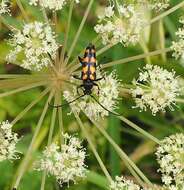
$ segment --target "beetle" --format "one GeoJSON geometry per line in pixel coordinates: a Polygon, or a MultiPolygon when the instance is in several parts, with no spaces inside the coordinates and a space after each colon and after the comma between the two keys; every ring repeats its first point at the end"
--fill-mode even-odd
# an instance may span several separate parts
{"type": "Polygon", "coordinates": [[[82,59],[79,55],[78,57],[79,61],[80,62],[82,66],[82,70],[81,75],[80,77],[76,75],[72,75],[74,78],[80,80],[84,82],[81,85],[77,86],[77,93],[80,96],[71,101],[61,105],[50,105],[55,108],[62,107],[66,105],[68,105],[83,97],[84,96],[88,95],[92,97],[101,107],[112,114],[120,116],[120,115],[113,112],[112,112],[103,106],[92,94],[92,90],[95,85],[98,89],[98,96],[100,92],[100,89],[97,83],[96,82],[101,80],[104,79],[104,76],[100,78],[96,78],[96,72],[97,68],[99,65],[97,67],[96,51],[95,47],[93,44],[89,44],[86,48],[85,51],[84,56],[82,59]],[[78,90],[82,88],[83,92],[83,93],[81,96],[78,90]]]}
{"type": "Polygon", "coordinates": [[[99,81],[103,79],[105,77],[98,78],[97,80],[96,75],[97,64],[96,55],[96,50],[94,45],[93,44],[89,44],[86,49],[84,55],[84,57],[82,58],[79,56],[78,58],[82,66],[81,78],[75,75],[73,75],[73,77],[79,80],[82,80],[83,82],[84,83],[77,87],[77,91],[79,95],[79,89],[82,88],[83,88],[83,93],[86,95],[90,95],[92,94],[92,90],[95,85],[98,89],[98,95],[100,90],[100,89],[97,83],[94,82],[99,81]]]}

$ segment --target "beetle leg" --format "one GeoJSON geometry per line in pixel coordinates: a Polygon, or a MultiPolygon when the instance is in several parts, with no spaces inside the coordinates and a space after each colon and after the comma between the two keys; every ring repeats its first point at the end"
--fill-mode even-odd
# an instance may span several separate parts
{"type": "Polygon", "coordinates": [[[80,80],[82,80],[79,76],[75,75],[72,75],[73,78],[80,80]]]}
{"type": "Polygon", "coordinates": [[[105,77],[104,75],[103,77],[93,80],[95,81],[99,81],[106,78],[105,77]]]}

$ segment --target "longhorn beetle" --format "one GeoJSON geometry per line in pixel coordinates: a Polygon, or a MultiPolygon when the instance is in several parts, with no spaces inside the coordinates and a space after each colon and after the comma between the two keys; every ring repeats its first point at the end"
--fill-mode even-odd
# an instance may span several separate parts
{"type": "Polygon", "coordinates": [[[81,77],[74,75],[72,76],[76,79],[83,81],[83,84],[77,86],[77,92],[79,95],[77,98],[71,101],[61,105],[50,105],[55,108],[62,107],[66,105],[70,104],[83,97],[84,96],[88,95],[92,97],[102,108],[111,113],[119,116],[119,114],[114,113],[109,110],[102,105],[92,94],[92,90],[95,85],[98,89],[98,94],[99,96],[100,89],[97,83],[96,82],[101,80],[105,78],[103,77],[97,79],[96,76],[97,63],[96,56],[96,50],[94,45],[93,44],[89,44],[86,49],[84,55],[84,56],[82,59],[79,55],[78,58],[82,66],[82,68],[81,77]],[[83,88],[83,94],[81,95],[80,96],[79,90],[81,88],[83,88]]]}

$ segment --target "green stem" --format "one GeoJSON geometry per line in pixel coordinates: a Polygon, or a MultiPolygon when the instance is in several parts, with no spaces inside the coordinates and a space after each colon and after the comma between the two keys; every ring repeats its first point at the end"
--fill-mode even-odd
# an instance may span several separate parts
{"type": "MultiPolygon", "coordinates": [[[[50,127],[48,140],[47,145],[47,146],[51,146],[49,145],[51,144],[54,130],[55,123],[56,119],[56,115],[57,111],[54,107],[53,110],[52,114],[50,127]]],[[[41,188],[39,189],[44,190],[45,188],[46,175],[46,171],[44,171],[42,177],[41,188]]],[[[55,94],[55,99],[54,104],[56,104],[56,98],[57,98],[55,94]]]]}
{"type": "Polygon", "coordinates": [[[16,117],[11,123],[13,125],[14,125],[21,119],[22,119],[23,116],[35,105],[49,92],[50,88],[49,86],[48,88],[43,91],[39,96],[40,97],[38,97],[27,106],[23,111],[19,113],[16,117]]]}
{"type": "MultiPolygon", "coordinates": [[[[65,35],[64,42],[61,53],[60,58],[60,64],[64,61],[64,57],[67,46],[68,39],[70,28],[71,23],[72,15],[74,4],[74,0],[72,0],[70,4],[69,14],[67,23],[67,27],[65,35]]],[[[65,67],[65,63],[63,63],[64,65],[65,67]]]]}
{"type": "Polygon", "coordinates": [[[44,119],[48,108],[48,104],[53,96],[53,95],[52,91],[49,96],[47,101],[46,102],[41,115],[38,122],[33,136],[31,142],[29,146],[26,154],[21,164],[21,167],[15,182],[13,187],[16,189],[18,188],[16,187],[18,187],[21,180],[24,174],[25,170],[26,167],[29,161],[30,156],[31,157],[33,150],[33,146],[38,135],[44,119]]]}
{"type": "Polygon", "coordinates": [[[184,103],[184,99],[178,98],[177,97],[176,102],[180,103],[184,103]]]}
{"type": "MultiPolygon", "coordinates": [[[[11,78],[15,79],[21,77],[29,77],[33,75],[27,74],[0,74],[0,79],[13,79],[11,78]]],[[[34,75],[34,77],[35,77],[35,76],[34,75]]]]}
{"type": "MultiPolygon", "coordinates": [[[[60,140],[60,144],[62,147],[63,141],[63,137],[64,129],[63,118],[63,114],[62,109],[60,106],[58,109],[58,113],[59,127],[60,140]]],[[[57,98],[56,104],[58,105],[61,105],[61,98],[62,100],[61,92],[59,91],[56,92],[57,98]]]]}
{"type": "Polygon", "coordinates": [[[76,112],[73,112],[78,123],[86,138],[90,146],[92,151],[93,151],[93,153],[95,156],[102,170],[107,178],[110,184],[113,181],[103,162],[100,157],[90,137],[90,136],[87,131],[85,127],[79,117],[76,112]]]}
{"type": "Polygon", "coordinates": [[[100,55],[115,45],[113,44],[109,44],[105,46],[101,49],[96,52],[96,55],[99,56],[100,55]]]}
{"type": "Polygon", "coordinates": [[[162,49],[151,52],[146,53],[130,57],[121,59],[119,60],[110,62],[102,65],[103,70],[105,68],[106,68],[116,65],[122,64],[134,61],[141,59],[143,59],[147,57],[159,55],[164,52],[166,52],[164,53],[172,51],[171,48],[164,48],[166,49],[162,49]]]}
{"type": "Polygon", "coordinates": [[[87,18],[92,5],[94,1],[95,0],[90,0],[87,8],[84,15],[78,30],[76,34],[72,44],[69,50],[68,55],[68,56],[65,61],[65,64],[67,64],[69,60],[74,49],[80,35],[82,30],[87,18]]]}
{"type": "Polygon", "coordinates": [[[182,2],[178,4],[166,11],[152,19],[151,20],[148,24],[144,25],[146,26],[150,25],[165,17],[166,16],[167,16],[175,11],[180,8],[184,6],[184,1],[182,1],[182,2]]]}
{"type": "MultiPolygon", "coordinates": [[[[139,43],[142,49],[145,54],[150,52],[149,51],[149,50],[144,40],[145,39],[140,39],[140,43],[139,43]]],[[[151,64],[151,60],[149,56],[148,56],[144,58],[146,59],[145,60],[147,64],[151,64]]]]}
{"type": "Polygon", "coordinates": [[[22,87],[19,88],[8,92],[2,93],[0,94],[0,98],[14,94],[20,92],[28,90],[36,87],[43,86],[48,83],[46,82],[39,82],[37,83],[33,83],[33,84],[22,87]]]}
{"type": "Polygon", "coordinates": [[[46,11],[44,7],[42,7],[41,11],[42,9],[42,14],[44,19],[47,25],[48,24],[49,26],[49,19],[48,19],[46,11]]]}
{"type": "Polygon", "coordinates": [[[3,16],[0,15],[0,20],[10,31],[15,30],[16,30],[14,27],[7,23],[3,16]]]}
{"type": "Polygon", "coordinates": [[[18,6],[26,22],[29,22],[29,19],[27,14],[26,11],[25,11],[23,6],[20,0],[16,0],[18,6]]]}
{"type": "MultiPolygon", "coordinates": [[[[104,129],[103,127],[99,126],[96,122],[91,119],[90,119],[92,122],[97,128],[104,136],[114,148],[117,152],[122,160],[126,160],[129,164],[137,173],[144,181],[145,182],[149,185],[152,186],[152,183],[150,181],[142,172],[135,164],[126,154],[114,141],[108,134],[104,129]]],[[[133,176],[133,173],[132,174],[133,176]]]]}
{"type": "Polygon", "coordinates": [[[132,122],[124,117],[125,116],[117,116],[119,119],[131,127],[139,132],[143,135],[150,139],[151,140],[157,143],[158,144],[160,144],[160,140],[156,138],[149,133],[144,130],[137,125],[132,122]]]}

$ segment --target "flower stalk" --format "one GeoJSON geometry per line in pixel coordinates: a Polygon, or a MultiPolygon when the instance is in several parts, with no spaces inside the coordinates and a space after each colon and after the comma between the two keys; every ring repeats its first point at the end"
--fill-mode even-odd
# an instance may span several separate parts
{"type": "Polygon", "coordinates": [[[33,137],[29,146],[26,154],[21,164],[21,168],[20,169],[17,178],[16,176],[16,180],[13,186],[16,190],[17,189],[25,171],[25,169],[28,163],[32,153],[34,143],[37,137],[43,122],[48,108],[48,105],[51,100],[53,96],[53,92],[51,92],[49,96],[47,101],[46,102],[41,115],[39,119],[38,123],[34,132],[34,133],[33,137]]]}

